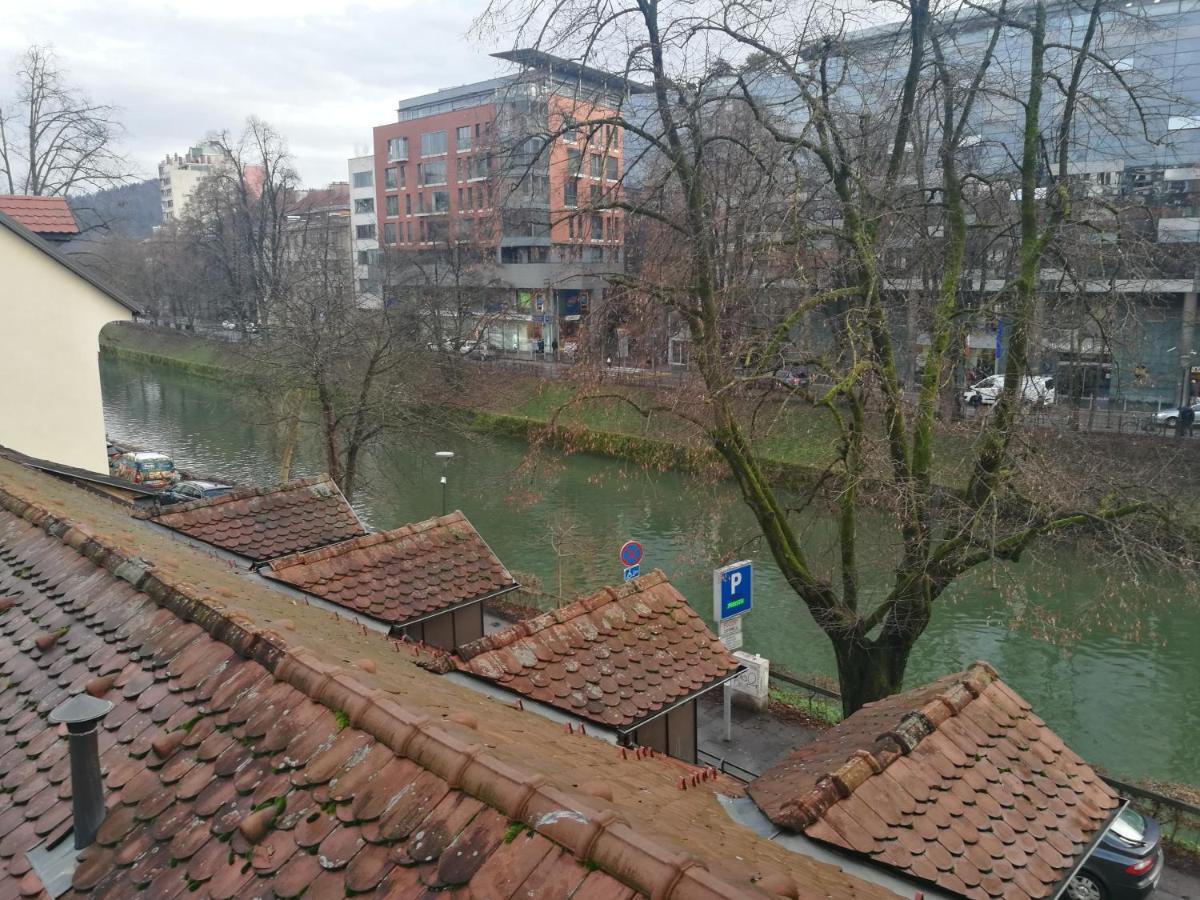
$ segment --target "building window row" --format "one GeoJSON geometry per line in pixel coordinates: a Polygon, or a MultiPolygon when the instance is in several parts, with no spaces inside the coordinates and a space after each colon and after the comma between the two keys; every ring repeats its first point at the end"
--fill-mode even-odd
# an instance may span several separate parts
{"type": "Polygon", "coordinates": [[[563,142],[572,144],[577,143],[584,139],[589,143],[602,145],[616,151],[619,133],[617,126],[608,123],[594,124],[586,122],[578,122],[566,117],[563,124],[561,138],[563,142]]]}
{"type": "Polygon", "coordinates": [[[408,139],[404,137],[393,138],[388,140],[388,158],[389,162],[408,159],[408,139]]]}
{"type": "Polygon", "coordinates": [[[353,173],[352,178],[352,186],[355,188],[363,188],[372,187],[374,184],[372,171],[363,171],[353,173]]]}

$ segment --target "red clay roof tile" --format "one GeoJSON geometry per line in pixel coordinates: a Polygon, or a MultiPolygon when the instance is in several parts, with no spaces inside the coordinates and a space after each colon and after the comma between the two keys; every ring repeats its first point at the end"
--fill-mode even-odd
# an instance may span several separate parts
{"type": "Polygon", "coordinates": [[[458,649],[455,664],[462,671],[493,682],[509,690],[611,727],[628,728],[648,714],[678,701],[737,668],[736,660],[659,570],[616,588],[607,588],[591,596],[484,637],[458,649]]]}
{"type": "Polygon", "coordinates": [[[484,598],[516,586],[512,576],[460,511],[448,515],[274,560],[262,574],[285,582],[335,604],[397,626],[437,611],[484,598]]]}
{"type": "Polygon", "coordinates": [[[1101,831],[1120,804],[1116,794],[1030,711],[1029,705],[1000,681],[992,667],[978,662],[966,671],[866,706],[812,744],[801,747],[750,785],[750,795],[773,823],[855,852],[964,896],[1023,900],[1050,895],[1070,872],[1080,851],[1101,831]]]}
{"type": "MultiPolygon", "coordinates": [[[[40,693],[52,683],[48,656],[25,652],[13,636],[28,631],[30,609],[75,607],[80,613],[70,630],[80,635],[115,602],[129,605],[130,637],[110,636],[113,659],[95,654],[94,642],[80,642],[74,655],[94,667],[121,665],[121,676],[103,695],[117,705],[103,723],[101,743],[110,810],[76,874],[77,892],[105,884],[110,894],[166,896],[199,886],[206,896],[235,897],[272,889],[277,897],[328,888],[336,897],[375,888],[396,865],[397,855],[416,867],[422,885],[436,890],[470,885],[485,865],[500,866],[516,850],[503,840],[509,820],[355,728],[339,729],[333,714],[269,673],[258,663],[217,651],[215,641],[199,628],[169,621],[142,629],[162,612],[145,595],[80,592],[81,578],[57,578],[58,559],[71,560],[76,552],[0,510],[0,544],[10,555],[0,558],[0,584],[17,598],[0,621],[0,707],[8,718],[0,737],[0,750],[9,762],[3,778],[20,776],[0,813],[0,881],[23,877],[35,895],[42,887],[30,870],[24,853],[71,818],[64,740],[42,714],[24,708],[21,697],[40,693]],[[252,845],[237,830],[257,805],[281,802],[294,811],[312,810],[296,822],[274,817],[261,842],[252,845]],[[171,686],[185,704],[174,733],[137,711],[145,697],[160,704],[171,686]],[[129,755],[130,746],[110,740],[134,722],[146,740],[141,759],[129,755]],[[36,772],[62,762],[65,792],[36,772]],[[47,580],[39,587],[14,575],[14,570],[31,564],[47,580]],[[218,725],[202,742],[182,740],[200,729],[202,721],[218,725]],[[150,748],[164,733],[172,738],[165,761],[150,748]],[[367,832],[358,824],[382,817],[388,826],[367,832]],[[206,680],[214,682],[209,701],[200,700],[206,680]],[[264,783],[272,788],[270,798],[254,792],[264,783]],[[288,765],[292,773],[273,774],[277,764],[288,765]],[[12,732],[29,737],[18,746],[12,732]]],[[[547,878],[579,885],[590,876],[587,868],[568,854],[547,878]]],[[[626,890],[614,881],[612,897],[626,890]]]]}
{"type": "Polygon", "coordinates": [[[145,516],[152,521],[201,541],[258,562],[347,540],[365,534],[366,530],[334,482],[326,475],[292,481],[272,488],[243,488],[218,497],[172,506],[161,512],[145,516]]]}
{"type": "Polygon", "coordinates": [[[66,198],[59,196],[0,195],[0,212],[10,217],[37,235],[67,235],[80,233],[78,226],[66,198]]]}
{"type": "MultiPolygon", "coordinates": [[[[12,468],[0,460],[0,595],[18,598],[0,617],[0,775],[7,797],[0,807],[0,887],[23,884],[31,872],[26,854],[44,832],[54,842],[69,828],[69,762],[45,716],[68,691],[53,673],[79,668],[72,690],[91,684],[116,705],[98,732],[110,814],[105,840],[84,852],[74,887],[96,900],[134,896],[344,896],[360,884],[382,896],[424,896],[435,884],[480,896],[564,896],[609,900],[643,894],[696,898],[763,896],[755,883],[773,869],[786,894],[846,899],[883,897],[885,890],[758,838],[725,818],[709,788],[675,794],[674,773],[662,760],[623,761],[600,741],[578,736],[565,740],[538,719],[395,660],[387,642],[373,633],[312,633],[324,655],[290,644],[253,617],[272,619],[276,596],[197,551],[135,522],[129,545],[102,537],[11,493],[12,468]],[[508,823],[530,827],[552,847],[522,878],[474,883],[521,848],[508,823]],[[70,629],[48,655],[32,649],[32,636],[43,626],[31,617],[61,616],[70,629]],[[572,786],[581,772],[613,779],[616,801],[585,798],[572,786]],[[340,667],[379,643],[380,679],[340,667]],[[186,735],[163,759],[152,750],[157,738],[181,728],[186,735]],[[138,710],[138,701],[165,683],[168,698],[150,710],[138,710]],[[479,725],[453,725],[447,711],[461,706],[479,725]],[[244,605],[230,608],[206,600],[209,589],[244,605]],[[510,894],[490,890],[493,883],[514,885],[510,894]],[[242,584],[246,594],[219,589],[242,584]],[[161,566],[137,558],[152,553],[161,566]]],[[[106,503],[69,494],[64,509],[81,509],[116,529],[129,527],[106,503]]],[[[715,784],[724,793],[738,790],[722,777],[715,784]]],[[[296,619],[323,620],[298,609],[296,619]]]]}

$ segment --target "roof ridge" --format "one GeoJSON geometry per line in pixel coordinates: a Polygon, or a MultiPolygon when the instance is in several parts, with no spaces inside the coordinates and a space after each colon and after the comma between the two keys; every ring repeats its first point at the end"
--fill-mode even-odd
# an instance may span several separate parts
{"type": "MultiPolygon", "coordinates": [[[[124,550],[95,535],[83,525],[57,515],[0,487],[0,506],[69,546],[180,618],[198,624],[214,640],[259,663],[275,677],[316,702],[345,714],[349,725],[370,735],[400,757],[406,758],[516,822],[520,822],[637,891],[653,897],[690,896],[733,899],[747,897],[747,888],[727,882],[690,854],[669,849],[647,833],[637,832],[617,811],[599,809],[549,783],[545,776],[507,764],[480,742],[467,742],[425,713],[405,707],[393,694],[366,686],[350,670],[322,661],[309,649],[292,647],[278,634],[241,615],[229,614],[221,604],[166,580],[169,576],[145,559],[129,557],[124,550]]],[[[794,886],[791,876],[781,876],[794,886]]]]}
{"type": "Polygon", "coordinates": [[[550,610],[460,646],[455,653],[459,660],[468,661],[483,653],[509,646],[517,641],[555,625],[564,624],[609,604],[646,591],[669,581],[661,569],[655,569],[650,573],[617,586],[606,586],[590,595],[578,598],[565,606],[550,610]]]}
{"type": "Polygon", "coordinates": [[[370,532],[350,539],[319,547],[290,554],[271,561],[269,565],[271,571],[278,571],[298,565],[307,565],[342,555],[426,532],[437,526],[447,526],[464,522],[477,534],[479,533],[460,511],[456,510],[451,513],[413,523],[409,523],[383,531],[370,532]]]}
{"type": "Polygon", "coordinates": [[[853,794],[855,790],[873,776],[881,773],[900,757],[909,755],[923,739],[936,731],[947,720],[959,714],[991,684],[1000,680],[997,670],[987,661],[976,661],[958,675],[953,682],[918,708],[907,711],[892,729],[879,735],[871,747],[855,749],[839,768],[820,777],[808,793],[788,804],[788,812],[795,822],[798,831],[818,822],[830,807],[853,794]]]}
{"type": "Polygon", "coordinates": [[[317,485],[323,483],[328,483],[341,492],[328,474],[321,473],[314,476],[306,476],[268,487],[250,485],[236,488],[222,495],[175,504],[164,510],[138,509],[133,513],[136,518],[151,519],[166,515],[191,511],[200,508],[215,508],[223,504],[317,485]]]}

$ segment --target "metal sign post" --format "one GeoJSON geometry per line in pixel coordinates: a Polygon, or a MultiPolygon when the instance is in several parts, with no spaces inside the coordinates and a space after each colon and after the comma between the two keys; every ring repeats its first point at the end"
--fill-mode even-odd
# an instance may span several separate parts
{"type": "MultiPolygon", "coordinates": [[[[720,639],[730,651],[739,650],[743,645],[742,626],[742,617],[752,609],[752,562],[744,560],[713,570],[713,617],[718,626],[720,639]]],[[[724,741],[732,742],[732,694],[728,681],[723,686],[724,723],[725,727],[724,741]]]]}

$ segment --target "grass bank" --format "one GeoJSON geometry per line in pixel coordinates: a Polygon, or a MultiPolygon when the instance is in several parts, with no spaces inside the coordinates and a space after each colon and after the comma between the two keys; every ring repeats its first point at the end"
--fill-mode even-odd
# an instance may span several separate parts
{"type": "Polygon", "coordinates": [[[179,332],[118,323],[104,327],[100,336],[100,353],[113,358],[163,366],[203,377],[228,381],[231,377],[241,379],[245,361],[227,344],[179,332]]]}

